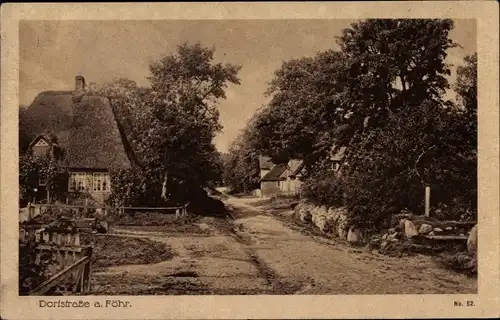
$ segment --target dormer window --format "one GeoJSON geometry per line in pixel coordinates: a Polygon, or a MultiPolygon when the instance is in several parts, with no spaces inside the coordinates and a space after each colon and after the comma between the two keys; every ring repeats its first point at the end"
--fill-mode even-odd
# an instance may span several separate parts
{"type": "Polygon", "coordinates": [[[49,142],[42,138],[40,138],[32,148],[32,152],[33,156],[34,157],[42,159],[47,158],[45,157],[50,156],[51,152],[51,146],[49,142]]]}

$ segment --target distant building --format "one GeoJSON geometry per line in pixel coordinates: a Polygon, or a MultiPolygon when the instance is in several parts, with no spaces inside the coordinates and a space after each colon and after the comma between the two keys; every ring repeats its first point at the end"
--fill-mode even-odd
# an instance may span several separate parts
{"type": "Polygon", "coordinates": [[[286,164],[279,164],[273,166],[260,180],[261,196],[265,197],[269,197],[276,196],[281,194],[280,183],[281,179],[281,175],[286,169],[286,164]]]}
{"type": "Polygon", "coordinates": [[[260,179],[262,179],[275,165],[270,159],[269,157],[263,156],[259,156],[259,161],[260,175],[260,179]]]}
{"type": "MultiPolygon", "coordinates": [[[[89,195],[97,201],[102,202],[109,196],[112,187],[110,177],[110,169],[130,168],[135,157],[112,107],[108,98],[86,93],[84,76],[76,76],[75,81],[75,91],[48,91],[40,93],[28,108],[27,112],[30,122],[29,130],[31,135],[36,137],[32,140],[28,150],[33,156],[42,157],[47,156],[60,159],[69,172],[69,177],[67,187],[69,193],[89,195]]],[[[42,178],[39,182],[39,195],[44,195],[45,182],[42,178]]]]}
{"type": "Polygon", "coordinates": [[[301,160],[296,160],[292,159],[286,164],[286,168],[280,176],[280,188],[281,194],[286,195],[298,195],[300,192],[300,187],[301,187],[304,168],[304,162],[301,160]]]}
{"type": "MultiPolygon", "coordinates": [[[[303,160],[297,159],[293,159],[288,162],[289,163],[277,164],[272,163],[268,157],[260,157],[259,160],[261,176],[260,183],[260,196],[269,197],[280,195],[299,195],[305,172],[305,164],[303,160]]],[[[337,147],[332,145],[330,160],[333,164],[332,169],[340,174],[339,170],[347,148],[345,146],[337,147]]]]}

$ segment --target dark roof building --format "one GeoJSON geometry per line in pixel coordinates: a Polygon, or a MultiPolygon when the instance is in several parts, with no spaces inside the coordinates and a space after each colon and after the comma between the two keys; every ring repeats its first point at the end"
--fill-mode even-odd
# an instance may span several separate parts
{"type": "Polygon", "coordinates": [[[287,177],[294,178],[301,175],[302,170],[303,172],[304,166],[304,161],[296,159],[291,159],[286,165],[286,167],[282,174],[281,173],[281,178],[285,178],[286,179],[287,177]]]}
{"type": "Polygon", "coordinates": [[[260,181],[280,181],[282,173],[286,170],[287,167],[286,164],[277,164],[279,165],[275,165],[264,177],[262,177],[260,181]]]}

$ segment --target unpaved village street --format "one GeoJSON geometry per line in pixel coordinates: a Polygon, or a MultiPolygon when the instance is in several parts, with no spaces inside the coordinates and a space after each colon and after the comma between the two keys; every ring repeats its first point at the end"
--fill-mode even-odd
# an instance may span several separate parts
{"type": "MultiPolygon", "coordinates": [[[[230,197],[225,203],[234,209],[229,219],[203,218],[197,225],[204,232],[199,234],[138,230],[131,227],[118,227],[112,232],[113,236],[147,238],[151,240],[165,243],[171,247],[174,255],[173,259],[153,264],[116,266],[97,271],[93,275],[93,294],[117,295],[174,294],[229,294],[233,295],[250,294],[364,294],[477,293],[477,280],[442,268],[427,256],[420,256],[397,258],[372,253],[362,248],[353,248],[342,242],[305,234],[285,221],[249,204],[253,200],[230,197]]],[[[291,210],[282,214],[292,214],[291,210]]]]}

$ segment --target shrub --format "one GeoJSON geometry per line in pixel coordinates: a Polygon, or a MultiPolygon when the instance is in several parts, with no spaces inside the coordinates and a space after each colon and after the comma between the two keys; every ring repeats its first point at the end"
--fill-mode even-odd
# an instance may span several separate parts
{"type": "Polygon", "coordinates": [[[43,254],[37,262],[37,253],[34,247],[30,245],[19,245],[19,295],[27,295],[30,291],[34,289],[41,283],[47,279],[47,272],[48,268],[52,262],[52,256],[48,253],[43,254]]]}
{"type": "Polygon", "coordinates": [[[302,187],[302,193],[303,197],[319,205],[334,206],[343,206],[343,184],[342,179],[337,176],[335,172],[329,172],[323,175],[317,174],[308,178],[304,183],[302,187]]]}

